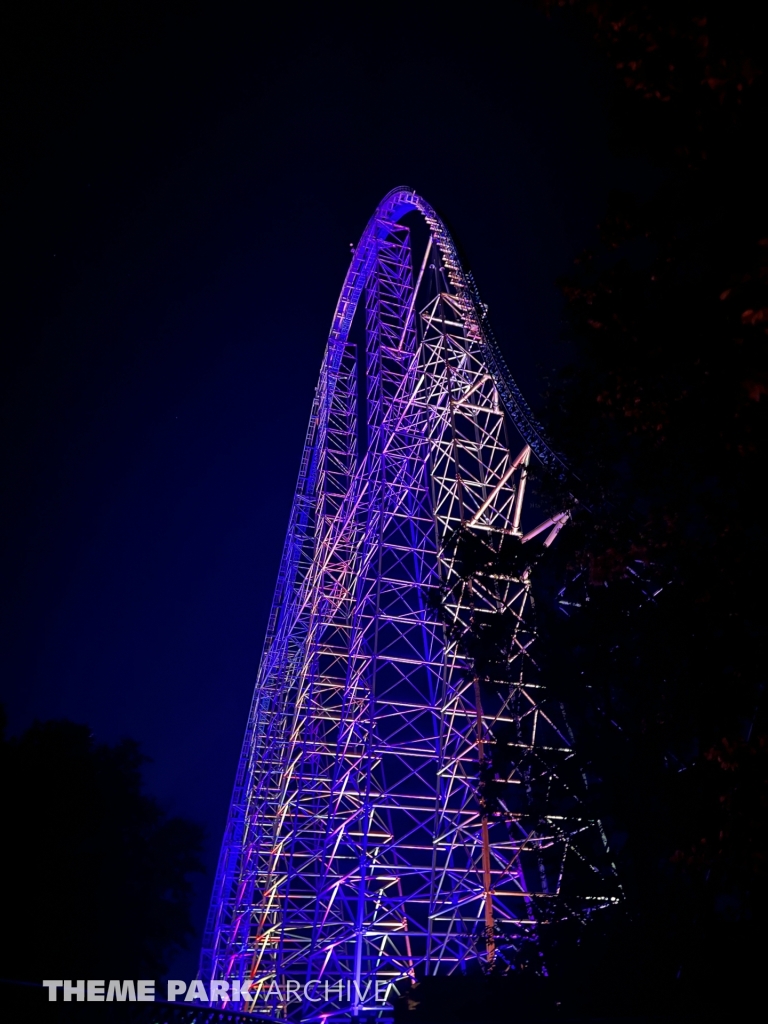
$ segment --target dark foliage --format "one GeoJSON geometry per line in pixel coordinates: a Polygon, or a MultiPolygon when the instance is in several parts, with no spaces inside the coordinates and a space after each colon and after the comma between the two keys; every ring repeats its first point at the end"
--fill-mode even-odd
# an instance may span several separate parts
{"type": "Polygon", "coordinates": [[[169,959],[192,935],[189,911],[192,889],[190,875],[201,870],[202,828],[187,820],[169,817],[156,801],[142,792],[141,767],[145,760],[134,742],[125,740],[113,747],[95,744],[87,727],[62,720],[35,724],[20,738],[0,742],[0,796],[6,832],[2,848],[2,976],[38,982],[43,978],[161,978],[169,959]]]}
{"type": "Polygon", "coordinates": [[[573,18],[590,28],[600,51],[618,73],[612,116],[616,146],[651,158],[664,172],[662,184],[651,198],[612,195],[595,250],[582,254],[563,285],[571,326],[572,365],[549,396],[551,428],[573,463],[581,509],[558,540],[556,576],[582,576],[569,619],[539,606],[548,681],[568,703],[591,775],[596,808],[608,823],[626,893],[623,914],[584,936],[554,935],[549,960],[573,990],[606,991],[607,977],[619,978],[612,1005],[622,1012],[652,1012],[662,1004],[693,1012],[733,1003],[756,985],[761,920],[767,907],[768,732],[764,707],[766,598],[762,582],[768,538],[760,504],[766,471],[766,416],[768,404],[768,175],[762,145],[768,114],[764,20],[741,5],[563,1],[573,18]]]}
{"type": "MultiPolygon", "coordinates": [[[[574,470],[570,481],[538,479],[539,496],[553,507],[571,507],[574,519],[534,570],[538,585],[538,658],[548,686],[566,703],[590,786],[589,811],[605,821],[625,896],[617,912],[597,915],[587,928],[570,922],[540,930],[550,981],[562,1014],[706,1016],[746,1008],[759,988],[768,894],[768,726],[764,706],[766,597],[762,582],[768,538],[761,502],[767,470],[768,344],[768,168],[762,151],[768,110],[765,18],[737,4],[561,0],[567,18],[592,32],[597,49],[617,73],[612,102],[613,137],[618,149],[651,159],[661,171],[661,184],[652,196],[612,195],[600,225],[600,243],[580,256],[562,284],[570,323],[571,364],[548,395],[544,417],[574,470]],[[554,599],[564,580],[569,582],[562,605],[554,599]]],[[[501,678],[508,630],[502,617],[463,640],[478,675],[501,678]]],[[[500,557],[475,536],[455,538],[455,551],[465,577],[501,570],[500,557]]],[[[492,806],[493,765],[481,766],[481,789],[492,806]]],[[[503,1020],[505,997],[498,995],[496,1011],[503,1020]]]]}

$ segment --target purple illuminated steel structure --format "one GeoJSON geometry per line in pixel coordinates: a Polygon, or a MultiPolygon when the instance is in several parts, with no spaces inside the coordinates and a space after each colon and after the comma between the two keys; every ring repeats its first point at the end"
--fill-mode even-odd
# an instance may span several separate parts
{"type": "MultiPolygon", "coordinates": [[[[210,909],[200,976],[262,982],[258,1007],[295,1020],[330,1020],[384,1013],[371,983],[481,968],[501,972],[537,955],[537,937],[549,921],[585,917],[619,898],[602,827],[583,810],[584,777],[573,769],[572,739],[560,705],[547,699],[530,646],[535,642],[530,572],[520,558],[505,571],[469,572],[463,545],[469,537],[497,552],[501,545],[551,544],[568,517],[557,512],[524,534],[523,503],[531,458],[558,472],[561,466],[503,364],[472,281],[463,271],[450,235],[433,209],[413,191],[400,187],[384,197],[355,250],[337,307],[317,387],[287,537],[210,909]],[[352,980],[353,1003],[264,1001],[265,985],[318,980],[352,980]],[[480,678],[466,637],[504,620],[508,643],[499,679],[480,678]]],[[[308,990],[322,998],[323,985],[308,990]]]]}

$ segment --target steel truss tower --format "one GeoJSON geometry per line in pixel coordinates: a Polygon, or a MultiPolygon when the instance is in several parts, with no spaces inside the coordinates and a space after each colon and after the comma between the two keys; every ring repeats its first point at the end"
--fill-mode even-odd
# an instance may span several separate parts
{"type": "Polygon", "coordinates": [[[617,899],[617,887],[601,826],[583,810],[584,778],[574,767],[572,740],[561,706],[550,700],[536,669],[531,573],[524,559],[507,558],[508,568],[468,569],[467,544],[491,553],[551,543],[568,518],[563,512],[524,532],[523,503],[531,458],[557,470],[558,461],[504,366],[471,279],[464,273],[449,233],[433,209],[413,191],[400,187],[384,197],[357,246],[339,299],[317,387],[278,580],[213,894],[200,977],[256,980],[262,998],[251,1006],[294,1020],[330,1020],[385,1013],[374,998],[374,983],[477,968],[502,972],[536,956],[538,937],[550,921],[585,917],[617,899]],[[504,658],[483,675],[467,638],[506,622],[504,658]],[[329,980],[331,998],[319,984],[300,1002],[264,999],[265,985],[329,980]],[[339,980],[351,981],[351,1004],[334,1001],[339,980]]]}

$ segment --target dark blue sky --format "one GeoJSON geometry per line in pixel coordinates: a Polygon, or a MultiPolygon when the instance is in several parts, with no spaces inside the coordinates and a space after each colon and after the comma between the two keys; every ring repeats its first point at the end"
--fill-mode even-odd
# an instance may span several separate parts
{"type": "Polygon", "coordinates": [[[587,40],[524,3],[472,5],[454,22],[444,5],[390,6],[357,21],[335,5],[263,19],[228,4],[104,5],[83,3],[62,7],[22,4],[6,41],[4,110],[11,155],[4,186],[2,595],[3,696],[14,732],[38,718],[63,717],[89,723],[99,740],[135,737],[152,760],[147,784],[174,811],[197,819],[207,827],[213,868],[245,723],[315,380],[330,320],[354,242],[381,196],[396,184],[412,185],[441,211],[467,255],[514,375],[536,405],[544,374],[560,360],[561,303],[554,282],[591,238],[609,189],[642,181],[644,168],[609,154],[605,123],[606,86],[587,40]]]}

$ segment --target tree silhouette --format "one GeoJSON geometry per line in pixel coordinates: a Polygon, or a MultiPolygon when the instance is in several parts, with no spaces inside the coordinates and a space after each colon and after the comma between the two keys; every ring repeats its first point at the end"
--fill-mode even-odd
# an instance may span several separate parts
{"type": "Polygon", "coordinates": [[[185,945],[192,933],[190,915],[191,875],[201,871],[202,828],[188,820],[168,816],[156,801],[142,792],[141,769],[146,760],[134,742],[126,739],[114,746],[95,743],[87,727],[62,720],[35,724],[19,738],[0,741],[0,797],[5,828],[0,876],[2,915],[2,976],[38,982],[43,978],[161,978],[173,953],[185,945]]]}
{"type": "Polygon", "coordinates": [[[765,14],[740,4],[561,0],[576,20],[587,25],[617,79],[612,101],[613,140],[620,152],[642,155],[655,164],[662,182],[650,198],[629,194],[611,196],[600,229],[600,244],[580,256],[563,286],[570,322],[571,366],[548,395],[550,427],[573,462],[582,510],[558,539],[559,578],[580,576],[580,597],[566,617],[541,607],[547,679],[567,701],[603,816],[610,825],[627,897],[624,918],[581,940],[578,954],[563,941],[561,967],[577,987],[576,974],[596,970],[622,978],[624,1012],[671,1006],[700,1010],[729,1007],[756,982],[760,923],[767,905],[768,729],[764,707],[766,597],[762,583],[768,540],[761,504],[767,460],[768,328],[768,200],[762,138],[768,109],[765,14]]]}
{"type": "MultiPolygon", "coordinates": [[[[592,34],[597,50],[616,75],[610,100],[612,140],[617,151],[646,158],[659,185],[652,193],[609,196],[597,245],[580,255],[562,285],[569,321],[570,364],[546,395],[545,421],[575,473],[567,482],[540,477],[536,484],[556,507],[571,507],[573,520],[533,571],[537,597],[537,657],[547,687],[566,703],[581,763],[590,781],[590,808],[606,825],[626,897],[617,913],[596,914],[587,928],[569,922],[541,931],[549,979],[564,1014],[721,1014],[747,1008],[761,978],[762,923],[768,904],[768,732],[764,706],[766,593],[763,583],[768,539],[761,492],[768,474],[768,193],[763,141],[768,112],[766,13],[740,3],[609,0],[561,0],[544,5],[592,34]],[[556,600],[565,583],[567,606],[556,600]]],[[[504,621],[474,632],[469,650],[479,675],[504,658],[504,621]]],[[[478,538],[466,537],[457,552],[468,576],[496,570],[493,553],[478,538]]],[[[496,1019],[506,1019],[515,981],[495,1002],[496,1019]]],[[[431,1018],[426,995],[418,1012],[431,1018]]]]}

